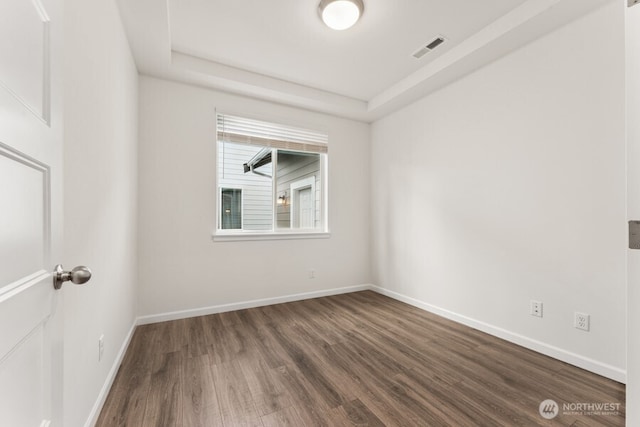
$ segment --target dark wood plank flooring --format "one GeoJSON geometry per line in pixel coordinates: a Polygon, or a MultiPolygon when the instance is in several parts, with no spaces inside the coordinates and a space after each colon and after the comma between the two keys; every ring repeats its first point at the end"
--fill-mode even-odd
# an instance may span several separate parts
{"type": "Polygon", "coordinates": [[[580,426],[624,426],[625,389],[623,385],[375,293],[367,291],[141,326],[137,328],[97,423],[97,427],[126,426],[265,426],[526,426],[549,425],[580,426]],[[563,411],[565,403],[612,403],[620,405],[618,416],[563,411]],[[560,414],[551,421],[539,415],[539,404],[550,398],[560,404],[560,414]]]}

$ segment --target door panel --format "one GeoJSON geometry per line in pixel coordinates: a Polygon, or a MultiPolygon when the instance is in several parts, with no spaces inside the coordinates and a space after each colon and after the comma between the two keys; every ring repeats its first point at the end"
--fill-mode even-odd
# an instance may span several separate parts
{"type": "Polygon", "coordinates": [[[311,187],[307,187],[307,188],[299,190],[298,197],[299,195],[299,215],[300,221],[299,228],[314,228],[314,210],[311,187]]]}
{"type": "Polygon", "coordinates": [[[52,419],[51,396],[50,344],[47,335],[47,322],[53,306],[50,277],[43,274],[26,284],[0,297],[0,325],[10,325],[2,328],[3,334],[0,351],[0,424],[8,426],[47,426],[52,419]]]}
{"type": "Polygon", "coordinates": [[[38,117],[48,122],[48,100],[47,91],[49,83],[49,19],[43,5],[37,0],[28,1],[18,0],[3,0],[0,4],[0,58],[2,58],[2,67],[0,67],[0,83],[38,117]]]}
{"type": "Polygon", "coordinates": [[[12,426],[42,426],[47,425],[49,421],[45,414],[44,408],[41,407],[43,400],[38,396],[42,394],[41,384],[45,381],[43,377],[43,368],[40,362],[42,354],[42,329],[38,328],[28,336],[17,351],[11,353],[3,363],[0,372],[0,406],[3,416],[3,422],[12,426]],[[7,387],[10,383],[18,386],[7,387]],[[25,378],[24,373],[29,373],[25,378]]]}
{"type": "Polygon", "coordinates": [[[311,176],[290,184],[291,204],[290,217],[290,221],[292,228],[303,229],[311,229],[315,227],[315,176],[311,176]]]}
{"type": "Polygon", "coordinates": [[[48,190],[49,173],[45,166],[21,156],[5,147],[0,146],[0,198],[4,206],[11,207],[0,210],[0,228],[3,232],[0,242],[0,257],[3,261],[4,267],[0,272],[0,284],[8,284],[19,281],[43,268],[46,254],[49,224],[49,216],[45,205],[49,195],[48,190]]]}
{"type": "Polygon", "coordinates": [[[62,316],[56,309],[59,296],[53,288],[53,259],[59,259],[62,214],[61,197],[62,138],[60,66],[62,26],[49,24],[61,22],[59,0],[1,0],[0,5],[0,426],[25,427],[60,427],[62,415],[62,316]]]}

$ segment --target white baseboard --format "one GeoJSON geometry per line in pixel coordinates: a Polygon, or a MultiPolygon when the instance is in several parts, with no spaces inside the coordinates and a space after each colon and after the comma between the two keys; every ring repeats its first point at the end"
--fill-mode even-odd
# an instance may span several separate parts
{"type": "Polygon", "coordinates": [[[148,324],[200,316],[219,313],[244,309],[309,299],[360,291],[372,289],[372,286],[368,284],[324,290],[289,295],[227,304],[206,307],[144,316],[138,317],[137,322],[138,325],[148,324]]]}
{"type": "Polygon", "coordinates": [[[626,384],[626,371],[621,369],[559,348],[527,337],[456,313],[421,301],[387,289],[371,285],[370,289],[381,294],[416,307],[500,338],[537,352],[570,364],[605,377],[621,383],[626,384]]]}
{"type": "Polygon", "coordinates": [[[96,423],[116,376],[121,363],[128,348],[136,327],[136,322],[135,319],[117,355],[93,407],[85,424],[85,427],[93,427],[96,423]]]}

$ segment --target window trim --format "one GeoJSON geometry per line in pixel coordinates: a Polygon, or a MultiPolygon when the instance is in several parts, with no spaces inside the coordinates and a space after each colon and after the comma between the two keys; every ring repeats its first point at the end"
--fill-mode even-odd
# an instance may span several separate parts
{"type": "Polygon", "coordinates": [[[327,231],[310,232],[309,230],[298,232],[285,231],[277,232],[270,231],[258,232],[254,231],[232,232],[214,232],[212,235],[212,240],[216,242],[250,241],[284,240],[317,239],[325,239],[331,237],[331,232],[327,231]]]}
{"type": "MultiPolygon", "coordinates": [[[[236,229],[224,230],[220,228],[220,216],[221,188],[219,170],[221,160],[218,155],[220,144],[226,142],[235,143],[231,140],[226,141],[220,136],[225,133],[216,129],[215,146],[215,168],[214,181],[218,194],[215,202],[216,222],[211,234],[212,240],[216,242],[235,241],[293,240],[302,239],[323,239],[331,237],[328,221],[329,217],[328,182],[329,169],[328,162],[328,142],[322,143],[311,142],[308,151],[303,150],[292,147],[282,147],[270,146],[275,152],[272,156],[273,168],[277,167],[277,151],[280,150],[319,154],[320,164],[320,177],[321,183],[320,194],[321,206],[319,216],[321,227],[317,229],[302,229],[298,230],[284,229],[279,230],[276,222],[277,208],[277,188],[274,178],[273,193],[273,211],[272,228],[268,230],[244,230],[244,214],[242,224],[243,229],[236,229]]],[[[266,123],[285,128],[293,128],[293,126],[263,119],[258,119],[266,123]]],[[[216,111],[216,124],[219,124],[219,116],[226,114],[216,111]]],[[[225,189],[237,187],[242,190],[241,186],[225,185],[225,189]]],[[[242,194],[243,200],[246,194],[243,190],[242,194]]],[[[248,121],[256,119],[247,117],[248,121]]],[[[324,134],[328,141],[328,133],[324,134]]],[[[256,141],[260,138],[253,137],[256,141]]]]}

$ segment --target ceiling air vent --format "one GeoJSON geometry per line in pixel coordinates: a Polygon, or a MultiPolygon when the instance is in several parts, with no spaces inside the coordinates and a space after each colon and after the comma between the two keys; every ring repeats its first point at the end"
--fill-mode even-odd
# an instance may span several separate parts
{"type": "Polygon", "coordinates": [[[445,38],[441,36],[438,36],[420,48],[411,55],[417,59],[419,59],[420,58],[440,45],[445,41],[445,38]]]}

